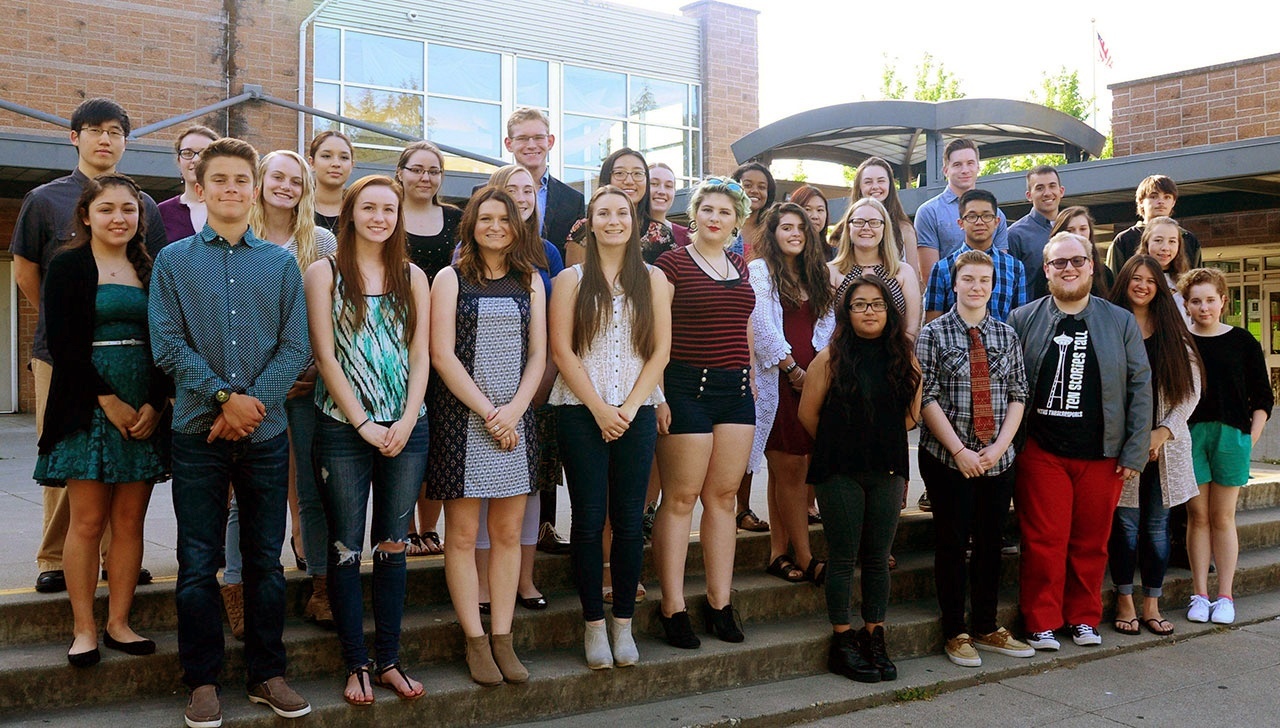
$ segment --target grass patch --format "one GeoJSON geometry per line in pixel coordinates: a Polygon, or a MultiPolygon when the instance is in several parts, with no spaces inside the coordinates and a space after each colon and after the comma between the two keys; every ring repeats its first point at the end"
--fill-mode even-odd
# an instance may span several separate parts
{"type": "Polygon", "coordinates": [[[936,691],[927,687],[911,687],[897,690],[894,694],[894,701],[900,703],[919,701],[930,701],[937,695],[936,691]]]}

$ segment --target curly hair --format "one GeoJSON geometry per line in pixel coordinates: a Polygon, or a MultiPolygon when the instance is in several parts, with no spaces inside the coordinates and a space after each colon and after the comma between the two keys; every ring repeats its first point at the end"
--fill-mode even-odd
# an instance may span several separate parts
{"type": "Polygon", "coordinates": [[[870,400],[867,392],[870,386],[887,387],[899,401],[911,402],[921,381],[921,374],[915,362],[913,344],[907,334],[904,317],[892,303],[891,293],[883,278],[869,274],[853,279],[839,300],[835,318],[836,326],[830,345],[830,359],[828,365],[830,387],[827,397],[843,404],[847,412],[867,406],[870,400]],[[864,349],[855,345],[859,337],[850,321],[848,309],[855,292],[862,286],[874,286],[886,303],[886,322],[881,338],[885,341],[887,356],[887,382],[863,382],[859,374],[860,364],[864,349]]]}
{"type": "Polygon", "coordinates": [[[769,208],[763,233],[754,252],[757,257],[764,260],[774,289],[783,303],[797,309],[807,297],[816,316],[820,317],[828,311],[835,294],[829,284],[824,248],[818,235],[811,226],[803,208],[795,202],[785,202],[769,208]],[[778,228],[786,215],[796,215],[799,219],[804,233],[804,244],[794,266],[789,266],[777,238],[778,228]]]}
{"type": "Polygon", "coordinates": [[[70,247],[80,247],[91,244],[92,232],[87,222],[89,210],[93,203],[103,192],[112,187],[119,187],[128,190],[137,204],[138,218],[137,227],[133,236],[126,244],[126,258],[131,264],[144,289],[148,287],[153,262],[146,248],[146,217],[142,200],[142,192],[136,183],[128,176],[117,173],[109,173],[95,177],[86,183],[75,207],[74,224],[77,242],[70,247]]]}

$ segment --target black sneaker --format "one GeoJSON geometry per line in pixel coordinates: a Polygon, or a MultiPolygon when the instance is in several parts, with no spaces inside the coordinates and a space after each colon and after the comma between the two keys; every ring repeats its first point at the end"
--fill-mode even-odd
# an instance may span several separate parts
{"type": "Polygon", "coordinates": [[[730,604],[720,609],[714,609],[708,604],[705,613],[706,628],[707,632],[713,634],[723,641],[733,643],[744,642],[745,636],[741,628],[741,619],[737,612],[730,604]]]}
{"type": "Polygon", "coordinates": [[[878,670],[881,680],[888,681],[897,680],[897,668],[887,655],[884,630],[882,626],[877,626],[873,632],[868,632],[865,628],[857,633],[866,660],[878,670]]]}
{"type": "Polygon", "coordinates": [[[932,511],[932,508],[927,491],[921,495],[918,501],[918,507],[920,511],[928,513],[932,511]]]}
{"type": "Polygon", "coordinates": [[[881,681],[881,673],[876,667],[866,660],[856,639],[854,630],[832,633],[828,657],[828,671],[855,681],[866,683],[875,683],[881,681]]]}
{"type": "Polygon", "coordinates": [[[659,620],[664,629],[666,640],[672,646],[683,649],[695,649],[700,647],[700,639],[694,634],[690,618],[687,610],[683,610],[668,617],[663,616],[659,612],[659,620]]]}

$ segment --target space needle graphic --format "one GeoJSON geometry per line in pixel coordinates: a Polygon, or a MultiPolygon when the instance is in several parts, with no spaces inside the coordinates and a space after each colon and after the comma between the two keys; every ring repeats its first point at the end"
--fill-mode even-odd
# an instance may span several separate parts
{"type": "Polygon", "coordinates": [[[1046,409],[1065,409],[1065,393],[1066,385],[1064,377],[1064,368],[1067,360],[1066,350],[1073,340],[1071,336],[1064,333],[1053,338],[1052,341],[1058,346],[1059,354],[1056,371],[1051,387],[1049,396],[1046,403],[1046,409]]]}

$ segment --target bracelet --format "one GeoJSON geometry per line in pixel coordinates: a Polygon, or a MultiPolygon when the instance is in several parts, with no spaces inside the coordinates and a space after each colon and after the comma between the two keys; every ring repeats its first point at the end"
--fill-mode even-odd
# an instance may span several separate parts
{"type": "Polygon", "coordinates": [[[371,420],[372,419],[367,417],[365,421],[364,421],[358,426],[355,429],[356,432],[359,432],[361,428],[368,424],[371,420]]]}
{"type": "Polygon", "coordinates": [[[790,366],[783,369],[783,375],[789,375],[798,368],[798,363],[794,361],[790,366]]]}
{"type": "Polygon", "coordinates": [[[962,447],[955,452],[950,455],[954,458],[957,457],[960,453],[967,449],[968,449],[967,446],[962,445],[962,447]]]}

